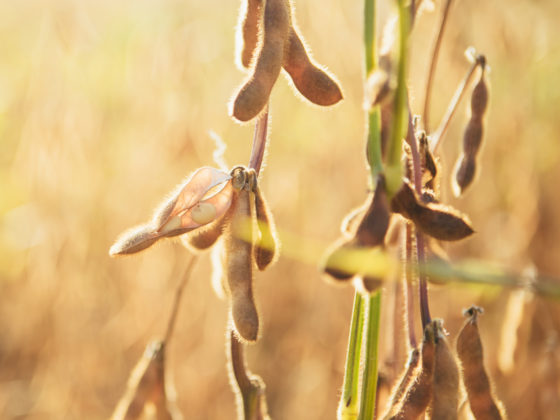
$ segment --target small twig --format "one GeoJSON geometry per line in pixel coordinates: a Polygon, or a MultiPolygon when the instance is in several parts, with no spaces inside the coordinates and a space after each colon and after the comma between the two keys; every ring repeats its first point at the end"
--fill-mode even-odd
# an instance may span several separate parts
{"type": "Polygon", "coordinates": [[[168,322],[166,332],[164,338],[164,342],[168,343],[172,335],[180,305],[182,295],[185,285],[186,285],[191,273],[197,259],[197,256],[192,256],[186,268],[177,288],[175,292],[174,301],[171,313],[168,322]]]}
{"type": "Polygon", "coordinates": [[[452,0],[446,0],[437,36],[435,42],[428,74],[424,103],[423,116],[424,127],[427,133],[429,131],[429,113],[431,94],[433,80],[442,40],[452,0]]]}
{"type": "Polygon", "coordinates": [[[463,81],[456,91],[447,109],[447,111],[436,131],[431,136],[430,151],[435,152],[442,138],[446,132],[450,122],[456,111],[460,102],[466,93],[467,88],[471,81],[475,71],[478,66],[484,67],[486,61],[484,55],[477,55],[476,59],[468,71],[463,81]]]}
{"type": "Polygon", "coordinates": [[[405,281],[406,283],[403,289],[406,294],[407,325],[408,331],[409,343],[411,348],[414,349],[418,347],[414,325],[414,308],[413,299],[412,268],[411,269],[413,255],[412,251],[413,235],[412,224],[408,223],[406,225],[405,250],[406,254],[405,265],[405,281]]]}
{"type": "Polygon", "coordinates": [[[268,128],[268,104],[267,104],[264,111],[258,118],[255,127],[254,137],[249,165],[249,167],[254,169],[259,174],[262,164],[266,148],[268,128]]]}

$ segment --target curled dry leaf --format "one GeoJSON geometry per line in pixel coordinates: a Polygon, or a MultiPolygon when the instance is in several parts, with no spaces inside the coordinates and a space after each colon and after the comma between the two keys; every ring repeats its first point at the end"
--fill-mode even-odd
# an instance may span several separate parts
{"type": "Polygon", "coordinates": [[[476,420],[500,420],[505,417],[499,408],[492,393],[489,378],[484,367],[483,356],[483,348],[479,333],[477,321],[478,314],[482,313],[482,309],[474,306],[464,312],[468,318],[458,336],[456,346],[459,359],[461,363],[463,382],[467,392],[469,404],[472,412],[476,420]]]}
{"type": "Polygon", "coordinates": [[[233,194],[231,176],[227,173],[220,170],[208,167],[203,167],[194,172],[192,176],[183,183],[155,213],[151,222],[137,227],[122,234],[113,245],[108,253],[112,256],[131,254],[147,248],[161,238],[181,235],[192,231],[219,219],[225,214],[231,205],[233,194]]]}

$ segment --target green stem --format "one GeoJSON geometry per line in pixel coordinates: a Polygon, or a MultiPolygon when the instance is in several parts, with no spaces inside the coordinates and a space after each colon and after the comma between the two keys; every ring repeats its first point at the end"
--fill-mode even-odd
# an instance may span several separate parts
{"type": "Polygon", "coordinates": [[[406,83],[407,61],[410,15],[406,6],[406,0],[398,0],[399,18],[399,56],[397,78],[397,85],[394,102],[392,130],[387,149],[386,182],[388,195],[391,197],[399,190],[402,183],[403,168],[401,163],[402,149],[402,141],[407,129],[408,116],[407,101],[407,90],[406,83]]]}
{"type": "Polygon", "coordinates": [[[358,391],[360,363],[360,355],[362,344],[364,318],[365,300],[361,294],[357,292],[355,293],[353,311],[349,337],[345,372],[343,388],[343,392],[339,402],[337,417],[340,420],[353,420],[357,418],[358,412],[358,391]]]}
{"type": "Polygon", "coordinates": [[[366,315],[367,315],[366,344],[365,349],[361,399],[360,410],[358,420],[371,420],[374,418],[378,375],[378,346],[380,319],[381,295],[379,291],[369,296],[366,315]]]}

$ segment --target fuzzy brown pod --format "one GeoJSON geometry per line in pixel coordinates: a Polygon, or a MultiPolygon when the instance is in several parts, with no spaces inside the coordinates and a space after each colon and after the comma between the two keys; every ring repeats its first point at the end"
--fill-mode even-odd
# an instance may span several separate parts
{"type": "Polygon", "coordinates": [[[292,24],[287,43],[283,66],[286,71],[289,75],[298,91],[307,99],[314,104],[322,106],[331,106],[343,99],[342,92],[338,84],[330,74],[313,62],[300,36],[292,24]]]}
{"type": "Polygon", "coordinates": [[[183,235],[218,220],[223,217],[231,205],[233,195],[233,191],[230,174],[214,168],[204,167],[194,172],[155,212],[152,221],[129,230],[122,234],[111,247],[109,253],[112,256],[132,254],[146,249],[162,238],[183,235]]]}
{"type": "Polygon", "coordinates": [[[325,254],[320,265],[323,272],[329,276],[329,278],[337,282],[350,280],[354,277],[356,273],[347,267],[347,261],[356,248],[352,241],[342,238],[331,245],[325,254]]]}
{"type": "Polygon", "coordinates": [[[454,181],[452,185],[453,191],[455,196],[457,197],[463,194],[464,191],[473,183],[476,173],[477,161],[475,157],[471,157],[464,155],[459,157],[454,170],[454,181]]]}
{"type": "Polygon", "coordinates": [[[465,315],[468,318],[458,336],[456,346],[457,352],[462,368],[462,377],[471,410],[476,420],[500,420],[506,417],[499,408],[493,395],[491,389],[490,381],[484,366],[483,348],[479,333],[477,319],[478,315],[482,313],[482,309],[474,306],[465,311],[465,315]]]}
{"type": "Polygon", "coordinates": [[[410,351],[405,369],[400,376],[399,380],[393,389],[388,400],[388,406],[386,409],[386,413],[381,417],[385,420],[389,419],[397,410],[407,389],[417,373],[416,371],[420,361],[420,354],[419,349],[415,348],[410,351]]]}
{"type": "Polygon", "coordinates": [[[241,58],[241,65],[246,68],[249,68],[253,59],[254,53],[257,49],[259,38],[259,26],[262,19],[263,7],[263,0],[244,0],[241,10],[238,29],[239,33],[238,37],[241,42],[240,54],[241,58]]]}
{"type": "Polygon", "coordinates": [[[225,273],[231,306],[231,314],[235,330],[241,339],[251,342],[257,341],[259,330],[259,318],[253,293],[254,273],[254,256],[253,252],[254,238],[253,224],[254,220],[253,208],[254,199],[252,191],[256,181],[256,175],[253,169],[246,172],[243,168],[233,174],[233,184],[237,194],[236,203],[231,219],[225,228],[224,234],[225,262],[225,273]]]}
{"type": "Polygon", "coordinates": [[[127,390],[119,402],[111,418],[113,420],[133,420],[141,418],[147,405],[151,404],[155,407],[157,419],[168,419],[172,420],[181,418],[173,402],[170,401],[166,393],[165,374],[165,343],[160,341],[156,341],[149,344],[146,349],[144,354],[132,372],[128,382],[127,390]]]}
{"type": "Polygon", "coordinates": [[[438,320],[433,320],[436,331],[435,363],[432,400],[428,409],[428,418],[432,420],[456,420],[458,416],[459,392],[459,372],[456,360],[449,346],[443,326],[442,321],[438,320]]]}
{"type": "Polygon", "coordinates": [[[360,246],[373,247],[382,245],[389,226],[390,216],[391,216],[387,196],[384,179],[381,175],[377,180],[374,194],[371,198],[371,202],[369,207],[366,211],[356,231],[356,241],[360,246]]]}
{"type": "Polygon", "coordinates": [[[264,108],[268,101],[272,89],[280,73],[284,60],[285,45],[290,31],[290,13],[289,6],[286,0],[267,0],[264,7],[262,31],[262,41],[251,75],[238,92],[232,104],[231,115],[239,121],[246,122],[257,116],[264,108]]]}
{"type": "Polygon", "coordinates": [[[256,217],[259,236],[255,242],[254,253],[255,262],[259,270],[265,270],[270,264],[274,262],[278,254],[277,250],[279,247],[276,231],[272,215],[258,185],[255,185],[254,192],[256,217]]]}
{"type": "Polygon", "coordinates": [[[394,420],[414,420],[419,418],[426,410],[432,398],[433,388],[433,381],[435,362],[435,324],[429,323],[425,328],[421,351],[421,368],[414,379],[411,383],[401,401],[398,411],[390,416],[389,419],[394,420]]]}
{"type": "Polygon", "coordinates": [[[423,203],[416,193],[408,180],[405,180],[400,190],[393,198],[391,202],[391,207],[393,212],[401,214],[406,218],[412,221],[419,230],[428,235],[436,239],[448,241],[454,241],[466,238],[474,232],[467,217],[451,207],[435,203],[423,203]]]}

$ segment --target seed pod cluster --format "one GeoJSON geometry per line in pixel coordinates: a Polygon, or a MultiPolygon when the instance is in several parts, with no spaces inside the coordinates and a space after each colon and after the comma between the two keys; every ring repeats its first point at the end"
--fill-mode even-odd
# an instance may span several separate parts
{"type": "Polygon", "coordinates": [[[454,241],[466,238],[474,232],[467,217],[451,207],[436,203],[430,202],[426,203],[417,195],[409,181],[406,179],[401,188],[393,198],[391,202],[392,211],[399,214],[412,221],[419,230],[436,239],[448,241],[454,241]]]}
{"type": "Polygon", "coordinates": [[[458,337],[456,346],[459,359],[461,364],[463,381],[467,394],[470,407],[474,417],[478,420],[500,420],[506,417],[498,407],[495,397],[492,394],[490,382],[489,378],[484,367],[483,356],[483,348],[479,333],[477,321],[478,314],[482,313],[482,309],[474,306],[464,312],[467,319],[458,337]]]}
{"type": "Polygon", "coordinates": [[[343,236],[333,244],[323,259],[322,270],[336,281],[346,281],[351,279],[356,275],[361,275],[362,283],[365,289],[370,292],[379,288],[383,280],[360,269],[363,264],[359,263],[362,255],[367,258],[367,250],[373,248],[379,248],[383,247],[391,216],[383,176],[378,176],[375,191],[366,204],[356,211],[352,211],[345,219],[342,228],[343,236]]]}
{"type": "Polygon", "coordinates": [[[296,29],[291,16],[291,8],[288,0],[247,0],[246,6],[242,9],[240,27],[243,35],[238,37],[243,43],[241,50],[241,62],[244,67],[251,67],[251,74],[233,100],[231,112],[232,116],[242,122],[249,121],[260,113],[268,101],[272,88],[276,81],[282,68],[289,74],[297,90],[312,103],[323,106],[333,105],[342,99],[342,93],[336,81],[325,70],[320,68],[311,60],[301,37],[296,29]]]}
{"type": "Polygon", "coordinates": [[[166,419],[170,420],[182,418],[181,417],[173,401],[170,400],[166,392],[165,371],[165,343],[160,341],[149,343],[144,354],[132,372],[128,382],[127,390],[119,402],[111,418],[113,420],[132,420],[142,418],[146,405],[153,405],[158,419],[166,419]]]}
{"type": "Polygon", "coordinates": [[[460,196],[472,183],[476,174],[477,164],[477,158],[482,141],[484,129],[483,118],[486,112],[488,101],[488,89],[485,78],[485,60],[482,58],[481,65],[482,70],[479,80],[472,91],[471,100],[471,115],[464,132],[463,137],[462,153],[455,166],[453,181],[453,188],[455,196],[460,196]]]}
{"type": "Polygon", "coordinates": [[[421,351],[421,369],[415,373],[414,379],[410,381],[406,391],[397,405],[385,418],[391,420],[414,420],[419,418],[426,410],[432,399],[433,391],[433,383],[435,363],[435,350],[436,324],[432,322],[426,325],[421,351]]]}

